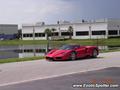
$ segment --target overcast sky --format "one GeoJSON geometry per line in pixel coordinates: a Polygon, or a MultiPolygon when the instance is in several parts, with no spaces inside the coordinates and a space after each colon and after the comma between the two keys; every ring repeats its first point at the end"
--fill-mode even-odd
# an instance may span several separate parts
{"type": "Polygon", "coordinates": [[[120,18],[120,0],[0,0],[0,22],[1,24],[6,23],[14,23],[18,24],[27,23],[33,23],[37,22],[44,21],[47,23],[56,23],[57,20],[64,20],[73,21],[83,19],[93,19],[110,18],[120,18]]]}

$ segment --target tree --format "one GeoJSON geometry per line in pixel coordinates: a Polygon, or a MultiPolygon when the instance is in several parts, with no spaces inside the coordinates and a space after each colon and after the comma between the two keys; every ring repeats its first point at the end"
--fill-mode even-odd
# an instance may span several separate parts
{"type": "Polygon", "coordinates": [[[70,25],[68,28],[69,35],[69,39],[72,39],[73,29],[72,25],[71,27],[70,25]]]}
{"type": "Polygon", "coordinates": [[[53,34],[53,38],[54,38],[56,29],[54,28],[51,29],[51,30],[53,34]]]}
{"type": "Polygon", "coordinates": [[[22,29],[19,29],[16,37],[18,39],[22,39],[22,29]]]}
{"type": "Polygon", "coordinates": [[[54,33],[56,30],[57,29],[53,28],[50,30],[54,33]]]}
{"type": "Polygon", "coordinates": [[[49,28],[46,28],[44,32],[47,36],[47,40],[49,40],[49,36],[50,36],[52,32],[51,31],[49,28]]]}
{"type": "Polygon", "coordinates": [[[49,45],[50,43],[49,36],[51,36],[51,30],[48,28],[46,28],[44,32],[47,36],[46,36],[48,41],[47,44],[47,53],[49,50],[49,45]]]}

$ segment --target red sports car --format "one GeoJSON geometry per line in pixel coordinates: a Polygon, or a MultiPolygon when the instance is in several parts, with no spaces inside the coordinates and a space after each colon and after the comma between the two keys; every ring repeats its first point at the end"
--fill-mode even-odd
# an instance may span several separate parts
{"type": "Polygon", "coordinates": [[[58,49],[54,49],[47,53],[45,57],[46,57],[47,60],[68,60],[69,59],[74,60],[80,58],[84,58],[89,56],[90,57],[96,58],[99,53],[98,47],[94,46],[87,46],[73,45],[66,45],[62,46],[62,47],[58,49]]]}

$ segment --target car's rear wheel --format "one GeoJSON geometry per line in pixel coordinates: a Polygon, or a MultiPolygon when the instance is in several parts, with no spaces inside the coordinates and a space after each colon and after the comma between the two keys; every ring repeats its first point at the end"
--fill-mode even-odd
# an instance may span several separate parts
{"type": "Polygon", "coordinates": [[[92,53],[92,57],[95,58],[97,57],[98,53],[98,52],[95,48],[92,53]]]}
{"type": "Polygon", "coordinates": [[[75,60],[76,58],[76,53],[74,52],[72,52],[70,56],[71,61],[72,60],[75,60]]]}

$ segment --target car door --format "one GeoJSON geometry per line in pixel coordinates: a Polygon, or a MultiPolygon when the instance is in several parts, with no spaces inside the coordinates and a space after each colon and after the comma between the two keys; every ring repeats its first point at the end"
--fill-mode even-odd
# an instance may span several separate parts
{"type": "Polygon", "coordinates": [[[86,56],[86,48],[83,46],[80,47],[76,49],[77,57],[77,58],[81,58],[86,56]]]}

